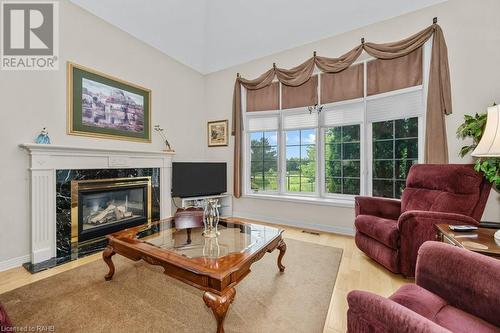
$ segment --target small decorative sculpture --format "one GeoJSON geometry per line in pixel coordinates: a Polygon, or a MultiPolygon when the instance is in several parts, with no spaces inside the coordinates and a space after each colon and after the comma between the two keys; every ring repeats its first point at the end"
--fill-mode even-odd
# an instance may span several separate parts
{"type": "Polygon", "coordinates": [[[165,151],[170,152],[174,152],[174,150],[172,149],[170,144],[166,137],[165,131],[160,125],[156,125],[155,124],[154,129],[162,138],[166,146],[166,147],[165,151]]]}
{"type": "Polygon", "coordinates": [[[318,115],[319,114],[322,112],[323,106],[324,105],[320,105],[316,104],[314,106],[310,106],[309,105],[308,110],[311,115],[313,111],[317,111],[318,115]]]}
{"type": "Polygon", "coordinates": [[[48,132],[45,127],[44,127],[40,133],[35,139],[35,143],[40,144],[49,144],[51,143],[50,139],[48,135],[48,132]]]}
{"type": "Polygon", "coordinates": [[[204,204],[203,220],[204,226],[203,236],[209,238],[217,237],[220,233],[217,231],[219,220],[219,206],[218,199],[207,199],[204,204]]]}

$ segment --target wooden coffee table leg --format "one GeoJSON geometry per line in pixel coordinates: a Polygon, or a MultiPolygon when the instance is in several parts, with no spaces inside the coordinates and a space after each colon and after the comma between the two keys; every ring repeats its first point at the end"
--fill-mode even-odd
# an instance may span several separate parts
{"type": "Polygon", "coordinates": [[[103,253],[103,259],[108,266],[109,267],[109,271],[108,274],[105,275],[105,280],[107,281],[111,280],[115,272],[115,267],[112,261],[112,257],[115,253],[112,247],[108,246],[107,246],[103,253]]]}
{"type": "Polygon", "coordinates": [[[223,323],[229,307],[232,302],[233,302],[236,292],[234,288],[229,288],[223,295],[219,295],[206,291],[203,296],[203,299],[206,305],[211,308],[217,322],[217,333],[224,333],[223,323]]]}
{"type": "Polygon", "coordinates": [[[285,254],[287,246],[283,239],[279,242],[277,247],[280,252],[278,256],[277,263],[280,272],[284,272],[285,268],[285,267],[282,263],[282,259],[285,254]]]}

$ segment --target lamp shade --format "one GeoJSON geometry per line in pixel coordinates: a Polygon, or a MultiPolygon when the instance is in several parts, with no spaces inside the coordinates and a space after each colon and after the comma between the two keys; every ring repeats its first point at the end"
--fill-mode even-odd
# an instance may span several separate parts
{"type": "Polygon", "coordinates": [[[480,141],[475,149],[472,153],[472,156],[477,157],[500,157],[500,105],[496,105],[488,108],[487,119],[485,129],[480,141]]]}

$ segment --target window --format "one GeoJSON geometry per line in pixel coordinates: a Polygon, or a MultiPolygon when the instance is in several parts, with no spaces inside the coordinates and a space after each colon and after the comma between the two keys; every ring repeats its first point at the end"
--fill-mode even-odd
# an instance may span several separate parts
{"type": "Polygon", "coordinates": [[[292,130],[286,131],[286,192],[316,192],[316,129],[303,129],[301,130],[292,130]]]}
{"type": "Polygon", "coordinates": [[[372,124],[373,159],[372,163],[373,169],[373,176],[372,180],[373,188],[373,196],[387,197],[392,198],[400,198],[405,185],[405,182],[410,166],[418,162],[418,118],[414,117],[412,118],[402,119],[378,122],[372,124]]]}
{"type": "MultiPolygon", "coordinates": [[[[321,112],[309,112],[306,107],[244,113],[245,147],[245,194],[271,194],[286,197],[316,197],[344,203],[357,195],[369,195],[400,199],[410,166],[422,161],[425,107],[425,88],[428,78],[426,74],[429,67],[429,47],[423,53],[424,72],[421,84],[396,90],[368,95],[366,74],[360,80],[363,85],[363,97],[324,104],[321,112]]],[[[326,90],[329,85],[322,86],[322,76],[319,76],[318,95],[326,90]]],[[[366,73],[368,60],[360,63],[361,69],[366,73]]],[[[340,83],[334,81],[330,86],[338,88],[340,83]]],[[[328,78],[337,81],[339,77],[328,78]]],[[[280,95],[283,87],[279,86],[280,95]]]]}
{"type": "Polygon", "coordinates": [[[274,111],[265,116],[255,113],[246,116],[247,144],[247,193],[299,194],[329,198],[333,200],[351,197],[355,195],[369,195],[392,198],[400,198],[409,169],[414,164],[421,160],[421,149],[423,137],[423,130],[420,124],[423,120],[423,90],[418,87],[407,91],[392,92],[389,96],[372,96],[365,101],[351,101],[347,103],[326,105],[320,115],[309,114],[305,109],[274,111]]]}
{"type": "Polygon", "coordinates": [[[404,91],[398,94],[384,95],[368,100],[366,109],[367,119],[371,124],[371,145],[372,159],[371,163],[372,173],[371,181],[372,187],[371,195],[393,198],[400,198],[405,185],[406,176],[411,165],[419,161],[419,141],[424,137],[418,119],[422,119],[424,107],[422,89],[408,91],[404,91]]]}
{"type": "Polygon", "coordinates": [[[254,132],[250,134],[251,154],[250,165],[251,173],[251,189],[259,191],[277,191],[278,187],[278,156],[277,135],[277,131],[267,131],[265,132],[254,132]]]}
{"type": "Polygon", "coordinates": [[[356,195],[360,194],[360,170],[361,166],[360,149],[360,125],[351,125],[349,126],[343,126],[328,128],[325,131],[324,141],[325,143],[325,192],[330,193],[347,194],[356,195]]]}

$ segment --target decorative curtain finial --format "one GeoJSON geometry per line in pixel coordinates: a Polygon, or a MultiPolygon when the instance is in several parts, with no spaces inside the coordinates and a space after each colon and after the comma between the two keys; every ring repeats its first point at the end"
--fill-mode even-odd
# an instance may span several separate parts
{"type": "Polygon", "coordinates": [[[276,63],[273,63],[273,68],[276,69],[276,63]]]}
{"type": "Polygon", "coordinates": [[[240,78],[240,73],[237,73],[236,77],[237,75],[237,78],[240,78]]]}
{"type": "Polygon", "coordinates": [[[365,43],[365,39],[363,36],[361,39],[361,44],[364,44],[365,43]]]}
{"type": "Polygon", "coordinates": [[[437,16],[436,18],[435,16],[433,19],[433,24],[437,24],[438,20],[437,16]]]}
{"type": "Polygon", "coordinates": [[[316,57],[316,51],[313,51],[313,57],[316,57]]]}

